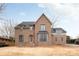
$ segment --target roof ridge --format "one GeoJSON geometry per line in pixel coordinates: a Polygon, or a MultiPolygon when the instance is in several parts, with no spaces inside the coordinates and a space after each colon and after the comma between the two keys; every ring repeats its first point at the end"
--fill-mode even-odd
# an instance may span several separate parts
{"type": "Polygon", "coordinates": [[[50,22],[51,25],[52,23],[47,16],[43,13],[37,20],[36,23],[37,23],[39,19],[43,16],[50,22]]]}

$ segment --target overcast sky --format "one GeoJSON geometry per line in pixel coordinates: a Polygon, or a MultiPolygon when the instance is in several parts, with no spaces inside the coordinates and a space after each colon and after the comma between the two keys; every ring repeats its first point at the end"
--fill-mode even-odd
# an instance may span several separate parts
{"type": "Polygon", "coordinates": [[[69,3],[71,4],[67,3],[59,3],[45,4],[33,4],[35,3],[30,4],[26,4],[22,3],[23,4],[6,4],[7,6],[4,11],[3,14],[0,15],[0,16],[5,18],[8,19],[13,19],[18,23],[22,22],[23,21],[35,21],[39,18],[42,13],[46,13],[45,14],[53,23],[53,20],[57,18],[58,20],[56,23],[55,27],[60,27],[67,31],[67,34],[73,37],[76,37],[79,33],[79,4],[77,3],[69,3]]]}

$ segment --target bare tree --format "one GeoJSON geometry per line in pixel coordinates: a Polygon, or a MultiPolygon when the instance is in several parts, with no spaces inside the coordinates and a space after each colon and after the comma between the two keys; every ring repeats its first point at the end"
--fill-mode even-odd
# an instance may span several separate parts
{"type": "Polygon", "coordinates": [[[4,20],[1,16],[2,13],[4,9],[4,5],[6,5],[4,3],[0,3],[0,35],[2,30],[1,28],[2,22],[2,20],[4,20]]]}
{"type": "Polygon", "coordinates": [[[59,25],[60,18],[59,20],[60,16],[55,16],[57,15],[53,16],[52,23],[52,27],[57,27],[55,26],[59,25]]]}
{"type": "Polygon", "coordinates": [[[52,20],[52,27],[56,27],[58,25],[59,25],[60,18],[59,20],[60,16],[61,15],[53,14],[51,13],[54,11],[52,11],[54,7],[51,5],[53,4],[42,4],[46,7],[43,8],[43,13],[47,13],[49,10],[49,14],[52,15],[53,15],[52,18],[51,22],[52,20]],[[50,6],[52,6],[53,8],[50,9],[50,6]]]}
{"type": "Polygon", "coordinates": [[[3,31],[1,27],[2,27],[2,21],[4,20],[1,16],[2,13],[4,9],[4,5],[6,5],[4,3],[0,3],[0,34],[3,34],[1,32],[3,31]]]}
{"type": "Polygon", "coordinates": [[[7,19],[9,20],[5,20],[2,24],[0,31],[1,31],[2,36],[9,38],[14,38],[14,29],[15,25],[16,25],[14,20],[12,19],[7,19]]]}
{"type": "Polygon", "coordinates": [[[5,6],[5,4],[4,3],[0,3],[0,12],[2,12],[4,10],[5,6]]]}
{"type": "MultiPolygon", "coordinates": [[[[9,38],[13,38],[14,36],[14,31],[15,21],[13,19],[9,19],[5,18],[7,19],[3,18],[0,17],[0,34],[1,36],[9,38]]],[[[6,5],[4,3],[0,3],[0,16],[2,14],[3,10],[5,10],[6,5]]]]}

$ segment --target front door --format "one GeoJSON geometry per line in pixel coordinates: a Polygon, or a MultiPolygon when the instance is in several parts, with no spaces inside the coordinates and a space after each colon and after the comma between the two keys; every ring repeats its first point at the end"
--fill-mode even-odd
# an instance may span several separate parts
{"type": "Polygon", "coordinates": [[[19,46],[22,46],[20,47],[24,46],[24,36],[23,35],[19,35],[19,46]]]}
{"type": "Polygon", "coordinates": [[[34,46],[33,37],[33,35],[31,35],[30,34],[29,39],[30,46],[34,46]]]}

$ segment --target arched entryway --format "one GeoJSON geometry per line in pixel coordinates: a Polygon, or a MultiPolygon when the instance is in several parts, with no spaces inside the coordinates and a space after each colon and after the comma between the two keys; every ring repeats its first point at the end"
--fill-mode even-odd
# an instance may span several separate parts
{"type": "Polygon", "coordinates": [[[33,35],[29,35],[29,40],[30,46],[34,46],[33,35]]]}

